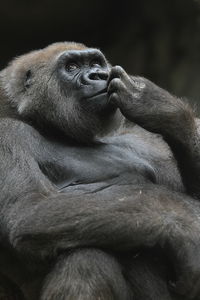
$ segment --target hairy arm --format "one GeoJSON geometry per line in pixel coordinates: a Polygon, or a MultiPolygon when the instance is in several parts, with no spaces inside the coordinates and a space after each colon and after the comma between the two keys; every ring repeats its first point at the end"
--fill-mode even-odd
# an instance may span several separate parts
{"type": "Polygon", "coordinates": [[[1,121],[1,136],[0,151],[1,163],[0,167],[1,181],[1,198],[0,205],[1,211],[0,234],[1,239],[7,242],[19,255],[39,261],[55,257],[62,252],[75,247],[91,246],[124,251],[143,246],[160,245],[166,252],[171,254],[180,282],[184,282],[181,286],[181,292],[190,291],[196,288],[196,283],[199,278],[200,262],[200,244],[199,235],[200,225],[199,220],[200,208],[199,203],[187,196],[169,191],[165,188],[154,185],[133,187],[120,187],[116,190],[111,186],[107,193],[103,191],[79,197],[73,197],[67,194],[61,194],[56,191],[48,180],[41,172],[35,159],[30,150],[34,151],[34,137],[25,125],[18,131],[18,125],[16,127],[8,121],[6,125],[1,121]],[[21,142],[20,135],[22,131],[24,141],[30,141],[27,145],[21,142]],[[9,133],[3,137],[3,132],[9,133]],[[14,132],[15,138],[11,133],[14,132]]]}
{"type": "Polygon", "coordinates": [[[178,98],[173,96],[166,91],[145,78],[129,76],[121,67],[117,66],[112,68],[110,75],[108,90],[110,97],[110,101],[114,102],[120,109],[124,116],[131,121],[135,122],[149,131],[161,134],[172,150],[177,161],[179,169],[181,173],[184,185],[188,193],[189,194],[196,198],[200,198],[200,138],[194,113],[187,103],[178,98]]]}

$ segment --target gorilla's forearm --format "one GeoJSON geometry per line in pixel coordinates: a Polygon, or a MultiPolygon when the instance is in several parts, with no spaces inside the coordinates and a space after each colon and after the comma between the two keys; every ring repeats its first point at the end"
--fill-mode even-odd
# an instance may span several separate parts
{"type": "Polygon", "coordinates": [[[194,119],[188,110],[188,117],[186,116],[185,123],[177,121],[173,124],[176,129],[169,134],[164,136],[164,138],[170,147],[175,157],[178,164],[179,169],[182,176],[182,179],[187,192],[195,198],[200,199],[200,138],[194,119]]]}
{"type": "Polygon", "coordinates": [[[198,131],[194,113],[187,103],[185,103],[181,100],[173,96],[163,89],[156,86],[152,83],[148,81],[146,85],[147,89],[144,93],[144,98],[151,103],[157,99],[157,113],[155,107],[155,112],[158,116],[151,120],[151,125],[146,127],[145,120],[143,126],[150,130],[161,134],[170,147],[174,155],[178,165],[186,191],[195,198],[200,199],[200,136],[198,131]],[[162,111],[159,116],[159,104],[163,106],[162,111]]]}
{"type": "Polygon", "coordinates": [[[200,210],[198,203],[189,198],[181,194],[170,192],[165,189],[154,187],[141,186],[132,190],[132,196],[124,196],[123,200],[115,196],[115,199],[104,199],[104,194],[100,194],[91,195],[89,200],[88,195],[79,197],[69,198],[64,195],[52,196],[42,200],[39,194],[31,195],[25,199],[21,200],[8,211],[6,212],[6,222],[11,244],[19,253],[39,259],[56,256],[61,252],[76,247],[89,246],[102,247],[115,250],[129,250],[137,247],[159,245],[165,249],[169,250],[178,267],[177,271],[181,274],[190,274],[190,282],[193,282],[193,268],[195,265],[195,270],[199,268],[199,252],[200,246],[199,233],[200,227],[198,218],[200,210]]]}
{"type": "MultiPolygon", "coordinates": [[[[179,169],[182,176],[183,182],[187,192],[194,197],[200,199],[200,136],[198,130],[198,122],[195,118],[195,114],[189,105],[176,97],[170,94],[165,90],[157,86],[150,81],[146,81],[146,89],[142,97],[153,107],[152,102],[156,102],[156,106],[149,114],[155,113],[155,118],[152,118],[151,125],[146,127],[146,122],[145,120],[143,126],[150,130],[161,134],[170,147],[178,164],[179,169]]],[[[147,124],[148,122],[148,116],[147,118],[147,124]]]]}

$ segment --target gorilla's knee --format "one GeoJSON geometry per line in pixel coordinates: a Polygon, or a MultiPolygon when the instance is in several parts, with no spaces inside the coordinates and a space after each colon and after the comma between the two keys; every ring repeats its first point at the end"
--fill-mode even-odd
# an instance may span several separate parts
{"type": "Polygon", "coordinates": [[[100,250],[92,249],[79,249],[66,256],[62,256],[52,271],[47,277],[44,284],[41,299],[44,300],[55,300],[57,299],[62,300],[66,299],[75,300],[91,300],[95,299],[102,300],[126,300],[131,299],[130,290],[122,274],[121,268],[117,261],[110,255],[100,250]]]}

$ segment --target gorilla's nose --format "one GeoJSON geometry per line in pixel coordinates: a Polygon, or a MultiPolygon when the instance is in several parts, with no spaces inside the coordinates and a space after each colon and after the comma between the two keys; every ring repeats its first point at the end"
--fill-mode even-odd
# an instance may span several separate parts
{"type": "Polygon", "coordinates": [[[95,72],[90,72],[88,75],[89,80],[102,80],[107,81],[108,77],[108,73],[103,71],[97,71],[95,72]]]}
{"type": "Polygon", "coordinates": [[[108,72],[99,70],[93,70],[95,71],[91,71],[87,73],[83,76],[83,81],[84,79],[85,84],[93,84],[95,80],[96,81],[107,81],[108,77],[108,72]]]}

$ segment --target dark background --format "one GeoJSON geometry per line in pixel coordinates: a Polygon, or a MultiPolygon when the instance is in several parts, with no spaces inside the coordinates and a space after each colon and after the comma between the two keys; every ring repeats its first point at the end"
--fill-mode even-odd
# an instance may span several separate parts
{"type": "Polygon", "coordinates": [[[0,35],[1,39],[0,62],[0,68],[4,67],[12,57],[34,49],[41,48],[55,41],[78,41],[90,46],[101,48],[112,64],[122,65],[128,72],[145,76],[178,96],[185,97],[200,106],[200,4],[195,0],[134,0],[130,1],[124,0],[98,0],[75,0],[71,1],[63,0],[37,0],[33,1],[23,0],[0,0],[0,35]]]}

